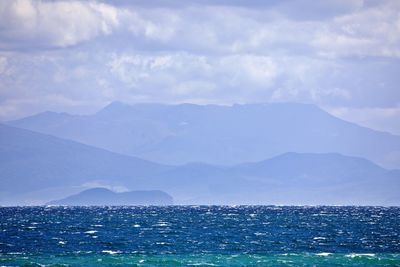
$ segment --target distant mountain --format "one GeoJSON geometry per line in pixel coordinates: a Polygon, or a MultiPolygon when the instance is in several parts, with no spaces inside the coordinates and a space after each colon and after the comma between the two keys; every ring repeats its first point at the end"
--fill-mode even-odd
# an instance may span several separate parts
{"type": "Polygon", "coordinates": [[[154,163],[133,157],[125,156],[60,138],[3,125],[0,125],[0,205],[42,204],[55,199],[60,199],[93,187],[100,187],[129,190],[162,190],[172,195],[177,204],[299,204],[372,205],[400,205],[400,170],[387,170],[368,160],[356,157],[350,157],[335,153],[286,153],[263,161],[226,166],[220,166],[201,163],[192,163],[179,166],[168,166],[154,163]]]}
{"type": "Polygon", "coordinates": [[[57,205],[80,206],[88,206],[121,205],[173,205],[173,198],[165,192],[157,190],[149,191],[134,191],[119,193],[114,192],[105,188],[92,188],[79,193],[60,200],[51,201],[45,204],[50,205],[57,205]]]}
{"type": "Polygon", "coordinates": [[[326,153],[333,152],[366,158],[389,168],[400,168],[400,137],[387,133],[376,131],[341,120],[313,105],[288,103],[274,104],[252,104],[228,106],[183,104],[177,105],[147,104],[127,105],[116,101],[93,115],[79,116],[47,112],[8,123],[11,125],[72,140],[120,153],[167,164],[183,164],[191,162],[201,162],[220,165],[229,165],[252,161],[259,161],[288,152],[315,153],[326,153]]]}
{"type": "Polygon", "coordinates": [[[61,197],[94,185],[104,185],[114,187],[122,186],[134,189],[135,181],[156,173],[169,169],[170,167],[131,157],[121,155],[97,148],[75,142],[0,124],[0,204],[10,199],[12,204],[37,203],[42,203],[62,194],[61,197]]]}
{"type": "Polygon", "coordinates": [[[239,173],[249,178],[258,177],[263,177],[263,179],[274,179],[283,184],[290,183],[290,184],[299,182],[303,183],[307,181],[313,184],[331,184],[335,183],[340,184],[351,182],[368,180],[385,175],[388,171],[372,162],[362,158],[345,156],[335,153],[314,154],[312,153],[294,153],[293,152],[283,154],[273,158],[259,162],[242,164],[234,166],[230,169],[230,173],[239,173]]]}
{"type": "Polygon", "coordinates": [[[367,160],[356,157],[350,157],[334,153],[317,154],[311,153],[286,153],[276,157],[259,162],[241,164],[228,167],[217,166],[202,164],[189,164],[171,169],[159,174],[154,178],[147,179],[147,183],[167,191],[183,203],[220,204],[278,204],[297,205],[302,204],[315,205],[319,204],[334,205],[400,205],[400,171],[395,170],[389,171],[367,160]]]}

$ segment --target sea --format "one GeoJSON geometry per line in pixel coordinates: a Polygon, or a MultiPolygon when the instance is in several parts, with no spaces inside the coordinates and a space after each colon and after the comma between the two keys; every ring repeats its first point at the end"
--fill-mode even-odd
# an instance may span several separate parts
{"type": "Polygon", "coordinates": [[[272,206],[163,206],[81,207],[59,207],[42,206],[38,207],[0,207],[0,266],[400,266],[400,207],[272,206]]]}

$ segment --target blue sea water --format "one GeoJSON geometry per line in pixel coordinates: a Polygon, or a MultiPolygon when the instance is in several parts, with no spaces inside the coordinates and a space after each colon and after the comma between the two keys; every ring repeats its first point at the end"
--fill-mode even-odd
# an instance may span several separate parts
{"type": "Polygon", "coordinates": [[[400,207],[290,207],[268,206],[183,206],[151,207],[0,207],[0,266],[400,266],[400,207]]]}

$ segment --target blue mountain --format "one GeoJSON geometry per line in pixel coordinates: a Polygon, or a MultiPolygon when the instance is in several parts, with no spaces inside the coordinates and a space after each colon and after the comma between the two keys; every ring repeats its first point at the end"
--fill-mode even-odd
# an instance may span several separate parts
{"type": "Polygon", "coordinates": [[[336,153],[285,153],[267,160],[224,166],[201,163],[191,163],[178,166],[164,165],[110,152],[106,150],[52,136],[0,124],[0,205],[43,204],[51,200],[64,198],[93,187],[103,187],[136,191],[161,190],[170,193],[177,204],[303,204],[315,205],[319,204],[350,205],[400,205],[400,171],[385,169],[366,159],[346,156],[336,153]]]}
{"type": "Polygon", "coordinates": [[[150,104],[129,105],[118,102],[114,102],[93,115],[81,116],[47,112],[15,121],[9,122],[10,125],[56,136],[109,150],[118,153],[137,157],[166,164],[183,164],[191,162],[201,162],[219,165],[229,165],[252,161],[261,161],[288,152],[311,153],[329,153],[334,152],[346,155],[366,158],[388,168],[400,168],[400,137],[387,133],[373,130],[336,118],[314,105],[289,103],[232,105],[231,106],[182,104],[176,105],[150,104]]]}
{"type": "Polygon", "coordinates": [[[113,187],[130,186],[138,179],[165,170],[171,167],[132,157],[118,154],[72,141],[0,124],[0,204],[38,204],[73,193],[94,185],[101,185],[113,187]]]}

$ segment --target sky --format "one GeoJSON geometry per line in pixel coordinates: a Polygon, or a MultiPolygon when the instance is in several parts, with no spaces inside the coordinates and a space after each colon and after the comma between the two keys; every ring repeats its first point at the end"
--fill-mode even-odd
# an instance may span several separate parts
{"type": "Polygon", "coordinates": [[[173,0],[71,1],[48,1],[16,0],[12,1],[0,1],[0,121],[12,120],[47,110],[77,114],[92,113],[113,101],[132,103],[177,103],[222,104],[272,102],[290,102],[313,103],[335,115],[368,127],[400,135],[400,1],[396,0],[217,0],[173,0]]]}

